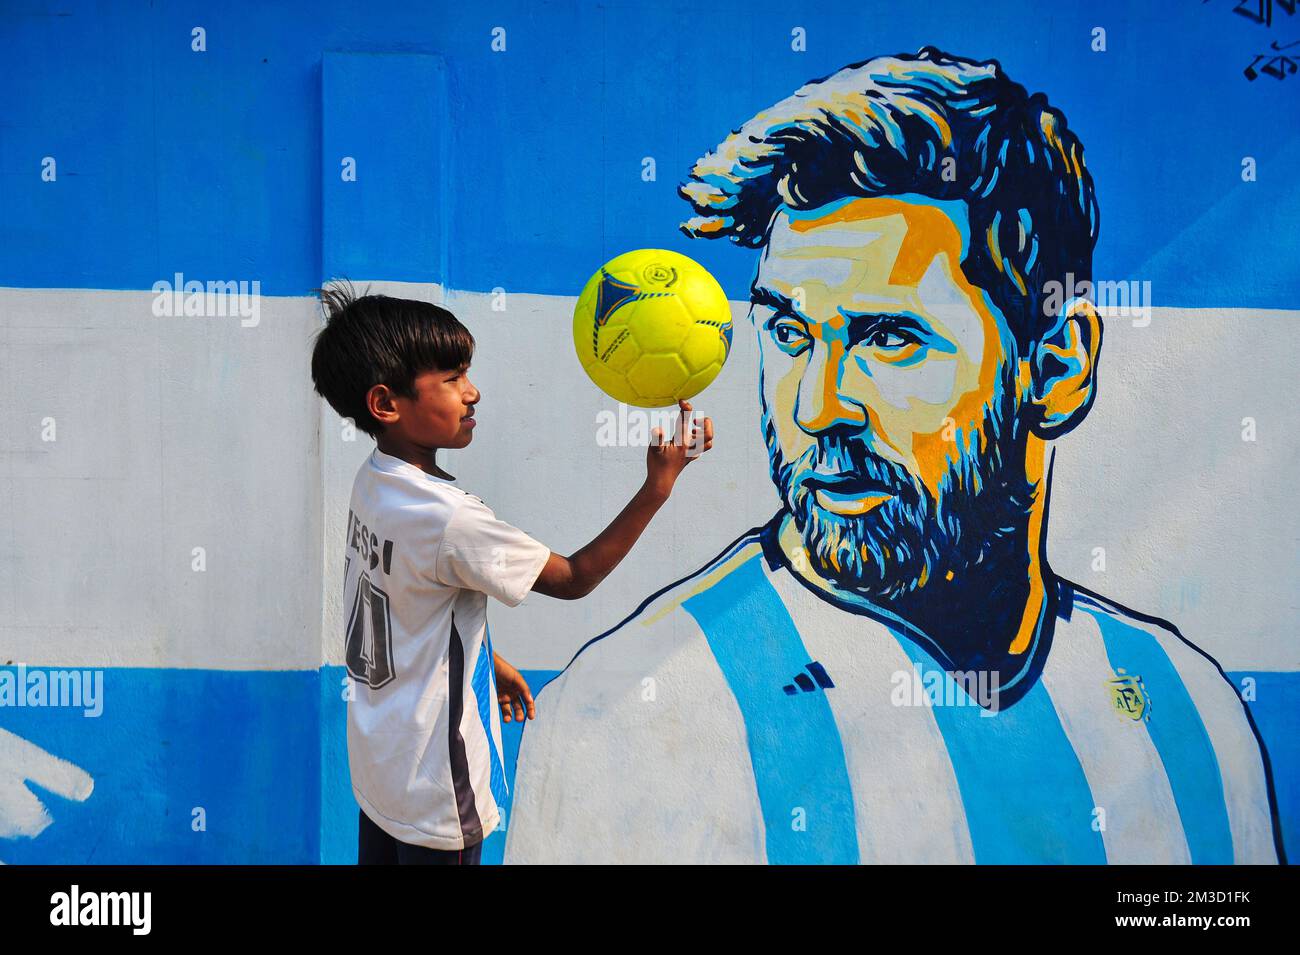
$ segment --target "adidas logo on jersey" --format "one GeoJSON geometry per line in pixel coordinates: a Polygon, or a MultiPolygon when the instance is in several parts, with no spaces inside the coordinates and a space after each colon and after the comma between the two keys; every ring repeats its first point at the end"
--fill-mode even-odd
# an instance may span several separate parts
{"type": "Polygon", "coordinates": [[[822,690],[833,688],[834,684],[820,662],[813,661],[805,665],[806,673],[801,671],[795,675],[791,684],[784,685],[782,689],[787,695],[794,696],[800,691],[806,692],[814,692],[819,686],[822,690]]]}

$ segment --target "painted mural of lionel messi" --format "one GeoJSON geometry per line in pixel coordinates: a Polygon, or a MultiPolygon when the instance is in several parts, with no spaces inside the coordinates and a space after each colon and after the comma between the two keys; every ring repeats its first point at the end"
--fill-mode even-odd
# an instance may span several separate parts
{"type": "Polygon", "coordinates": [[[751,319],[758,338],[761,424],[782,509],[697,571],[652,595],[624,622],[588,643],[544,692],[545,718],[525,732],[507,852],[510,861],[1043,862],[1277,862],[1280,853],[1267,759],[1243,704],[1217,664],[1168,624],[1128,610],[1053,574],[1045,559],[1052,440],[1079,425],[1096,397],[1103,322],[1090,301],[1061,293],[1090,279],[1100,213],[1080,142],[1059,110],[1010,80],[995,61],[977,62],[926,48],[916,55],[881,57],[848,66],[758,113],[697,162],[679,192],[695,209],[683,231],[762,250],[751,292],[751,319]]]}

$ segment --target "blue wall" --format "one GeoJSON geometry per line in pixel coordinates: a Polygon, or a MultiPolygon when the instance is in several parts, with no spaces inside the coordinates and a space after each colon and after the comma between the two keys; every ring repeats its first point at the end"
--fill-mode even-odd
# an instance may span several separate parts
{"type": "MultiPolygon", "coordinates": [[[[95,778],[95,792],[85,802],[72,802],[33,786],[56,822],[36,839],[0,839],[0,859],[12,864],[93,863],[97,864],[202,863],[355,863],[358,810],[348,780],[342,667],[332,666],[316,671],[246,672],[151,669],[105,670],[105,712],[89,720],[78,710],[30,708],[0,710],[0,726],[84,768],[95,778]],[[206,832],[193,832],[191,810],[198,805],[206,810],[206,832]]],[[[1249,705],[1271,757],[1288,856],[1300,849],[1300,673],[1229,673],[1238,686],[1247,675],[1257,680],[1257,701],[1249,705]]],[[[507,779],[513,784],[522,726],[503,724],[507,779]]],[[[499,831],[484,844],[484,862],[500,862],[506,837],[499,831]]],[[[558,671],[524,671],[535,693],[558,671]]],[[[539,701],[539,716],[545,716],[545,698],[539,701]]]]}
{"type": "Polygon", "coordinates": [[[1282,13],[1271,32],[1234,13],[1228,3],[1174,5],[1106,0],[1075,5],[1010,2],[980,5],[944,0],[899,9],[896,3],[710,3],[704,16],[692,5],[603,4],[507,2],[483,6],[328,0],[318,3],[35,4],[0,24],[7,56],[5,145],[0,162],[7,214],[0,222],[0,286],[143,289],[179,270],[188,276],[260,278],[265,295],[303,295],[322,278],[322,167],[337,178],[334,150],[351,140],[375,215],[353,232],[355,257],[330,257],[326,265],[388,264],[382,278],[441,282],[459,289],[575,294],[574,277],[651,236],[700,260],[736,299],[747,289],[749,261],[675,232],[686,206],[673,192],[690,165],[720,132],[813,78],[876,54],[937,47],[967,56],[995,58],[1029,90],[1045,89],[1081,134],[1104,214],[1095,265],[1098,276],[1148,278],[1160,305],[1291,307],[1300,295],[1300,274],[1276,248],[1300,214],[1300,192],[1241,182],[1242,156],[1256,158],[1261,182],[1292,178],[1300,155],[1296,82],[1246,81],[1241,72],[1270,39],[1290,40],[1282,13]],[[438,225],[452,248],[444,263],[432,236],[417,249],[390,223],[408,203],[423,205],[425,186],[380,186],[367,158],[386,154],[385,122],[409,125],[420,114],[415,150],[444,186],[438,225]],[[401,78],[342,68],[324,109],[322,87],[326,51],[435,54],[445,69],[446,100],[387,96],[401,78]],[[60,188],[39,181],[39,163],[48,154],[59,159],[60,188]],[[648,154],[658,159],[658,181],[641,183],[639,163],[648,154]],[[790,52],[790,28],[807,28],[809,53],[790,52]],[[190,29],[207,28],[207,53],[190,52],[190,29]],[[494,26],[507,28],[507,56],[489,48],[494,26]],[[1091,52],[1090,30],[1107,28],[1107,53],[1091,52]]]}

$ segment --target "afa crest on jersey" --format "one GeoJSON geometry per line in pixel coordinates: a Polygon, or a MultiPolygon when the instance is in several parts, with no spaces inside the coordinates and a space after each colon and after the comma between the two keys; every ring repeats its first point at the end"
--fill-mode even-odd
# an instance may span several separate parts
{"type": "Polygon", "coordinates": [[[1113,707],[1120,714],[1134,721],[1139,721],[1150,718],[1148,697],[1140,675],[1126,675],[1124,669],[1119,669],[1115,677],[1107,682],[1112,698],[1113,707]]]}

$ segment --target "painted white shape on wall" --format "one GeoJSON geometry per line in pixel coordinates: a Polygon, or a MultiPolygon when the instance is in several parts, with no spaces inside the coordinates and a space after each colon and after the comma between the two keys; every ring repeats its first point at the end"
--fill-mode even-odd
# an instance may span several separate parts
{"type": "Polygon", "coordinates": [[[154,317],[151,292],[64,290],[0,290],[0,380],[6,411],[0,426],[0,664],[274,669],[319,666],[320,544],[319,404],[309,385],[309,339],[316,323],[310,299],[263,298],[259,324],[242,328],[239,317],[154,317]],[[57,441],[42,441],[41,421],[50,416],[57,421],[57,441]],[[192,570],[197,547],[204,548],[204,571],[192,570]]]}
{"type": "Polygon", "coordinates": [[[94,783],[92,777],[81,768],[4,729],[0,729],[0,839],[35,838],[54,821],[46,805],[25,785],[29,781],[66,799],[83,802],[92,794],[94,783]]]}

